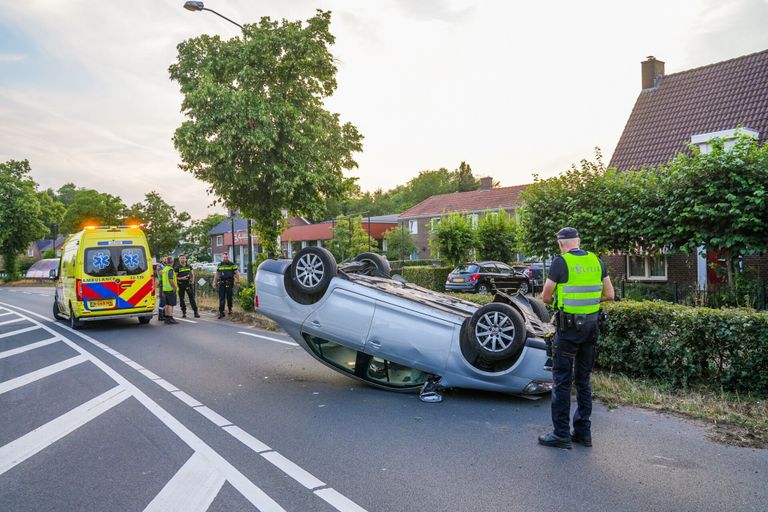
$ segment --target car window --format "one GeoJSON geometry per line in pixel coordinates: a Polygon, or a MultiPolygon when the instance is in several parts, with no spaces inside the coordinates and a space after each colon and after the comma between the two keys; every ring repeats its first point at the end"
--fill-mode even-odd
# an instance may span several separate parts
{"type": "Polygon", "coordinates": [[[355,373],[357,355],[357,351],[346,347],[338,343],[311,335],[305,333],[303,336],[308,343],[309,347],[322,359],[328,362],[334,366],[348,373],[355,373]]]}
{"type": "Polygon", "coordinates": [[[486,264],[481,267],[481,268],[480,272],[485,273],[498,273],[498,270],[495,265],[486,264]]]}
{"type": "Polygon", "coordinates": [[[146,271],[148,267],[144,248],[140,246],[104,246],[88,248],[85,251],[85,273],[94,277],[105,277],[141,274],[146,271]]]}
{"type": "Polygon", "coordinates": [[[505,264],[501,263],[497,263],[496,266],[499,270],[501,273],[510,274],[514,273],[514,269],[511,267],[505,264]]]}
{"type": "Polygon", "coordinates": [[[454,274],[459,273],[474,273],[478,272],[478,265],[472,264],[462,264],[455,268],[453,271],[454,274]]]}
{"type": "Polygon", "coordinates": [[[422,384],[427,381],[428,374],[419,370],[408,367],[377,357],[372,357],[366,368],[366,379],[375,382],[395,387],[409,387],[422,384]]]}

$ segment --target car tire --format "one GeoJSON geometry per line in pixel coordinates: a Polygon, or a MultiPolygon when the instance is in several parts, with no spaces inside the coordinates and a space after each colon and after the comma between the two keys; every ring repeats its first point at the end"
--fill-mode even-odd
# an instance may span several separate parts
{"type": "Polygon", "coordinates": [[[530,298],[529,302],[533,311],[540,320],[545,323],[549,323],[551,320],[551,316],[544,303],[534,298],[530,298]]]}
{"type": "Polygon", "coordinates": [[[382,256],[375,253],[365,252],[354,257],[352,261],[359,262],[365,262],[369,263],[375,267],[375,273],[370,275],[391,279],[390,273],[391,269],[387,261],[382,256]]]}
{"type": "Polygon", "coordinates": [[[76,330],[80,330],[83,326],[83,322],[76,318],[73,309],[70,304],[69,315],[70,313],[69,321],[69,325],[71,329],[76,330]]]}
{"type": "Polygon", "coordinates": [[[488,361],[500,361],[511,357],[518,353],[524,346],[526,335],[525,323],[520,313],[510,306],[503,303],[491,303],[480,307],[471,317],[468,327],[468,332],[470,340],[481,357],[488,361]]]}
{"type": "Polygon", "coordinates": [[[150,323],[151,317],[139,317],[138,319],[140,324],[145,325],[150,323]]]}
{"type": "Polygon", "coordinates": [[[525,280],[520,283],[519,289],[518,287],[518,292],[522,294],[522,295],[526,295],[530,290],[530,283],[526,280],[525,280]]]}
{"type": "Polygon", "coordinates": [[[293,261],[289,269],[291,280],[300,292],[311,295],[323,293],[332,279],[337,273],[337,265],[334,257],[327,249],[312,246],[302,249],[294,256],[293,261]]]}
{"type": "Polygon", "coordinates": [[[481,294],[489,294],[491,290],[491,287],[486,283],[479,283],[476,287],[475,292],[481,294]]]}
{"type": "Polygon", "coordinates": [[[53,308],[52,307],[53,318],[56,320],[62,320],[62,318],[63,318],[58,310],[58,306],[57,301],[58,300],[54,299],[53,308]]]}

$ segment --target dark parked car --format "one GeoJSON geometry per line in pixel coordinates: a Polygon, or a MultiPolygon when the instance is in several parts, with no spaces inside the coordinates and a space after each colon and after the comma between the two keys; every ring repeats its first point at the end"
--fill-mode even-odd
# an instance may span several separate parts
{"type": "Polygon", "coordinates": [[[531,284],[531,289],[535,292],[539,291],[543,288],[544,280],[544,264],[539,262],[527,262],[514,265],[514,269],[527,275],[531,284]]]}
{"type": "Polygon", "coordinates": [[[517,271],[505,263],[493,261],[484,261],[461,264],[448,275],[445,287],[447,291],[474,293],[491,293],[494,288],[519,292],[524,294],[531,290],[531,282],[527,274],[517,271]]]}

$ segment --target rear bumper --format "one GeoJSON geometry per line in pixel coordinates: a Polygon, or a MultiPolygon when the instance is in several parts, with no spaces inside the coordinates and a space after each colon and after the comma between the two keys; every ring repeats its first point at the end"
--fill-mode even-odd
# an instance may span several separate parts
{"type": "Polygon", "coordinates": [[[147,317],[151,318],[155,315],[154,311],[148,311],[148,312],[105,315],[82,316],[77,319],[82,322],[105,320],[128,318],[136,318],[147,317]]]}
{"type": "Polygon", "coordinates": [[[474,292],[476,284],[475,282],[471,282],[467,283],[446,283],[445,286],[446,291],[467,291],[474,292]]]}

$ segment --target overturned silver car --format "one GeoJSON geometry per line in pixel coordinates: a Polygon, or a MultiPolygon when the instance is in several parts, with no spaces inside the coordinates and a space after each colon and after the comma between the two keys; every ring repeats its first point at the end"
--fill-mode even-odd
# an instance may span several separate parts
{"type": "Polygon", "coordinates": [[[257,273],[255,306],[257,311],[274,320],[308,352],[325,365],[350,377],[384,389],[400,391],[420,391],[424,401],[439,401],[438,389],[455,387],[470,388],[525,395],[534,395],[550,391],[552,382],[545,340],[553,331],[548,312],[542,303],[519,294],[496,293],[494,302],[483,306],[461,300],[408,283],[398,276],[390,277],[387,261],[374,253],[363,253],[347,264],[338,266],[331,252],[319,247],[308,247],[298,252],[292,260],[267,260],[260,265],[257,273]]]}

